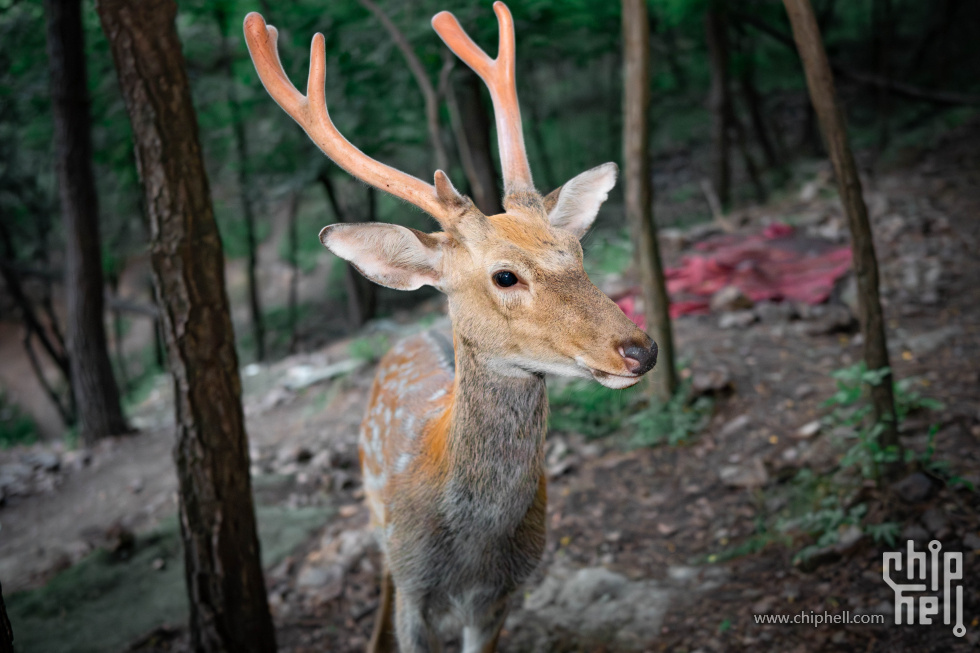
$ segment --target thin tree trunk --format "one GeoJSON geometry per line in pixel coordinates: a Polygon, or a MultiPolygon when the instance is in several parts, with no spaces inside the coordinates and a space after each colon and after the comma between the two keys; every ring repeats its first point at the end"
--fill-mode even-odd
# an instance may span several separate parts
{"type": "Polygon", "coordinates": [[[755,80],[755,63],[751,43],[745,53],[745,64],[741,72],[739,80],[743,98],[748,111],[753,133],[763,153],[767,165],[771,170],[780,166],[780,160],[769,134],[764,116],[763,101],[758,91],[755,80]]]}
{"type": "Polygon", "coordinates": [[[426,70],[404,35],[382,9],[373,0],[358,0],[360,4],[372,13],[381,23],[405,58],[410,70],[424,97],[428,131],[437,169],[448,171],[449,163],[447,153],[442,140],[439,116],[439,98],[426,70]]]}
{"type": "MultiPolygon", "coordinates": [[[[873,240],[859,177],[849,144],[843,114],[838,104],[832,75],[815,16],[809,0],[784,0],[805,72],[813,107],[819,119],[833,165],[841,198],[847,217],[852,238],[853,263],[857,280],[860,320],[864,343],[864,360],[869,370],[890,369],[883,313],[879,297],[878,270],[873,240]]],[[[892,384],[893,377],[890,371],[879,384],[870,388],[876,420],[884,427],[879,443],[885,448],[892,448],[898,452],[901,461],[901,443],[898,436],[892,384]]],[[[893,475],[901,463],[885,469],[886,475],[893,475]]]]}
{"type": "MultiPolygon", "coordinates": [[[[892,18],[892,11],[891,0],[874,0],[872,7],[873,16],[872,23],[874,59],[874,66],[876,75],[884,79],[888,79],[890,72],[888,57],[888,51],[891,46],[892,18]]],[[[875,107],[878,123],[878,136],[876,148],[879,155],[887,148],[890,137],[889,123],[890,103],[887,91],[879,86],[875,91],[875,107]]]]}
{"type": "MultiPolygon", "coordinates": [[[[122,312],[117,306],[113,306],[110,301],[110,310],[112,318],[113,338],[113,343],[115,351],[116,363],[120,379],[120,387],[124,397],[130,390],[130,382],[127,370],[123,346],[124,335],[123,330],[122,312]]],[[[108,283],[111,293],[111,298],[119,298],[119,277],[118,273],[114,272],[109,274],[108,283]]]]}
{"type": "Polygon", "coordinates": [[[729,119],[732,114],[731,101],[728,79],[728,57],[727,18],[721,3],[713,1],[704,15],[705,27],[711,73],[711,84],[709,94],[709,106],[712,117],[711,133],[712,137],[711,180],[723,205],[730,201],[730,154],[729,119]]]}
{"type": "Polygon", "coordinates": [[[2,594],[2,586],[0,586],[0,653],[14,653],[13,643],[14,639],[12,627],[8,616],[2,594]]]}
{"type": "MultiPolygon", "coordinates": [[[[830,67],[833,73],[843,79],[868,86],[885,89],[893,95],[913,100],[927,102],[943,106],[980,106],[980,96],[968,95],[927,89],[861,72],[841,63],[831,60],[830,67]]],[[[751,25],[785,46],[796,49],[793,39],[755,16],[739,13],[739,19],[747,24],[751,25]]],[[[937,71],[937,75],[942,75],[943,71],[937,71]]]]}
{"type": "Polygon", "coordinates": [[[622,13],[624,52],[624,125],[623,138],[624,160],[624,189],[627,217],[630,223],[635,243],[636,264],[640,275],[647,325],[659,347],[658,363],[652,375],[652,387],[656,396],[663,400],[669,399],[677,389],[677,379],[669,305],[652,208],[652,183],[649,146],[650,66],[650,38],[645,0],[623,0],[622,13]]]}
{"type": "Polygon", "coordinates": [[[751,184],[753,188],[756,201],[761,204],[765,202],[768,194],[762,181],[758,166],[749,148],[748,142],[741,121],[734,112],[734,107],[732,107],[732,112],[729,118],[730,129],[734,135],[736,144],[742,157],[745,168],[751,184]]]}
{"type": "Polygon", "coordinates": [[[473,199],[479,209],[486,215],[502,213],[501,194],[492,153],[490,128],[491,120],[481,93],[482,84],[477,75],[467,67],[455,74],[457,84],[448,84],[446,93],[452,126],[465,173],[468,179],[473,199]]]}
{"type": "Polygon", "coordinates": [[[176,435],[175,454],[179,492],[179,515],[184,549],[185,575],[191,607],[190,624],[192,650],[206,652],[274,653],[276,646],[262,570],[249,471],[249,451],[241,402],[239,366],[224,277],[224,257],[215,220],[181,46],[175,27],[176,6],[173,0],[101,0],[97,8],[110,45],[132,126],[137,161],[151,224],[151,259],[160,302],[176,404],[176,435]]]}
{"type": "MultiPolygon", "coordinates": [[[[542,119],[536,102],[532,101],[526,104],[529,111],[529,129],[532,141],[537,151],[541,174],[541,185],[545,188],[553,188],[559,185],[548,151],[541,125],[542,119]]],[[[527,93],[524,97],[536,97],[537,93],[527,93]]]]}
{"type": "Polygon", "coordinates": [[[256,185],[249,180],[248,165],[249,158],[248,145],[244,119],[242,115],[232,64],[232,57],[228,44],[228,16],[225,5],[218,4],[215,13],[221,36],[219,50],[219,56],[228,87],[227,97],[238,162],[237,169],[237,178],[245,228],[247,255],[247,287],[251,325],[255,348],[256,360],[262,361],[266,358],[265,345],[265,327],[260,298],[259,283],[257,278],[258,254],[255,201],[256,185]]]}
{"type": "MultiPolygon", "coordinates": [[[[345,266],[345,286],[348,303],[348,322],[352,328],[360,327],[376,314],[377,294],[375,285],[360,274],[353,265],[348,262],[345,266]]],[[[353,222],[341,203],[328,172],[324,171],[318,176],[337,222],[353,222]]]]}
{"type": "Polygon", "coordinates": [[[76,417],[72,387],[71,362],[66,352],[65,343],[58,337],[53,338],[52,334],[57,335],[57,331],[50,332],[42,323],[22,286],[20,277],[14,267],[14,248],[11,234],[4,223],[0,220],[0,276],[3,280],[11,298],[20,310],[25,330],[23,340],[23,344],[32,368],[42,388],[54,404],[65,426],[70,427],[76,423],[76,417]],[[41,343],[42,347],[61,373],[67,389],[66,396],[62,397],[49,382],[33,348],[32,339],[35,335],[41,343]]]}
{"type": "Polygon", "coordinates": [[[300,271],[298,257],[299,244],[298,227],[298,216],[301,197],[302,193],[301,189],[297,189],[290,194],[287,209],[287,233],[288,261],[291,267],[288,291],[287,309],[290,332],[288,348],[289,355],[295,353],[298,337],[298,292],[300,271]]]}
{"type": "Polygon", "coordinates": [[[104,292],[97,198],[92,167],[92,153],[84,39],[80,0],[46,0],[47,32],[59,191],[66,245],[65,278],[67,313],[67,340],[80,439],[88,445],[103,437],[131,432],[122,412],[119,393],[109,356],[104,319],[104,292]]]}

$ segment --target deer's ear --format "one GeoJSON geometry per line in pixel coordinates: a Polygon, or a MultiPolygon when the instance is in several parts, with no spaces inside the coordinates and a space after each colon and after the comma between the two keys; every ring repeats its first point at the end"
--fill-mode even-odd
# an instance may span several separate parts
{"type": "Polygon", "coordinates": [[[545,207],[549,212],[549,221],[554,226],[568,230],[580,238],[588,231],[597,216],[600,206],[608,198],[608,193],[615,185],[618,173],[618,166],[611,162],[596,167],[578,175],[545,197],[545,207]]]}
{"type": "Polygon", "coordinates": [[[350,262],[364,276],[375,283],[398,290],[413,290],[427,284],[438,288],[441,284],[442,234],[432,235],[397,225],[381,223],[365,223],[359,224],[340,223],[326,226],[319,235],[322,244],[338,256],[350,262]]]}

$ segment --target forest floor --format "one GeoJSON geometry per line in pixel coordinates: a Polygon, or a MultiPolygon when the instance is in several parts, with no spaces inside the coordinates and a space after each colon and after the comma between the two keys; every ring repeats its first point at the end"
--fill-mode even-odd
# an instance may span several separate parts
{"type": "MultiPolygon", "coordinates": [[[[980,497],[964,485],[980,481],[980,125],[962,127],[914,159],[866,180],[866,194],[876,236],[893,370],[914,392],[943,401],[942,408],[912,412],[902,423],[903,442],[924,464],[910,467],[897,483],[879,487],[845,459],[847,430],[823,420],[836,385],[831,373],[854,365],[862,355],[845,283],[828,305],[816,308],[758,305],[738,315],[682,317],[674,324],[678,347],[695,391],[713,397],[713,412],[703,429],[681,443],[633,447],[629,425],[604,438],[589,439],[572,429],[551,431],[548,444],[548,545],[538,572],[515,602],[500,645],[502,651],[952,651],[974,649],[980,641],[980,497]],[[940,614],[935,625],[894,625],[894,593],[882,578],[882,555],[913,539],[920,551],[933,539],[963,556],[963,637],[956,638],[940,614]],[[762,615],[884,615],[884,624],[760,624],[755,616],[762,615]],[[809,544],[814,554],[801,563],[795,556],[809,544]]],[[[187,651],[172,464],[169,392],[165,378],[136,411],[142,433],[81,452],[43,445],[0,452],[0,482],[6,497],[0,512],[0,572],[19,651],[187,651]]],[[[282,651],[358,651],[367,642],[377,604],[379,554],[368,530],[357,464],[356,435],[374,370],[368,351],[442,318],[435,302],[409,313],[375,323],[359,337],[244,371],[245,403],[270,600],[282,651]]],[[[825,172],[819,171],[800,191],[728,216],[748,233],[777,218],[818,237],[840,241],[847,230],[825,172]]],[[[668,260],[675,263],[706,230],[702,227],[663,239],[668,260]]]]}

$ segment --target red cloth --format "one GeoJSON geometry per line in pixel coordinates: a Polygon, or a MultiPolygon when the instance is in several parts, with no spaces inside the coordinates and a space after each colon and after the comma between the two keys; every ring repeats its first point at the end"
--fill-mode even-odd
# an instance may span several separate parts
{"type": "MultiPolygon", "coordinates": [[[[700,253],[685,256],[679,267],[666,269],[667,290],[671,298],[670,314],[672,318],[687,314],[708,314],[711,295],[727,286],[735,286],[754,302],[765,301],[791,301],[817,305],[827,300],[836,281],[851,268],[851,252],[849,247],[799,235],[793,226],[775,222],[758,234],[736,234],[713,237],[697,244],[694,248],[700,253]]],[[[643,317],[635,312],[635,295],[629,294],[616,301],[626,314],[643,329],[643,317]]]]}

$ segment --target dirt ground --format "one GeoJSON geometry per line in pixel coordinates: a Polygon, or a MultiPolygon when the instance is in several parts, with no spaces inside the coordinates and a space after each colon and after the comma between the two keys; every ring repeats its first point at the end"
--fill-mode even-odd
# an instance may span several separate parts
{"type": "MultiPolygon", "coordinates": [[[[790,311],[776,306],[755,307],[753,322],[721,329],[719,315],[679,318],[675,327],[681,358],[691,362],[688,373],[714,386],[715,412],[706,429],[685,444],[638,449],[627,446],[628,433],[591,441],[576,433],[549,434],[548,547],[538,573],[515,603],[499,648],[504,651],[954,651],[975,649],[980,639],[980,498],[976,492],[946,484],[942,475],[909,474],[898,486],[879,488],[868,482],[853,500],[869,506],[869,519],[897,524],[900,542],[940,540],[945,551],[963,552],[963,638],[956,638],[948,625],[894,625],[894,593],[882,580],[882,553],[896,548],[847,531],[812,566],[794,564],[794,554],[811,541],[804,535],[776,533],[774,517],[794,499],[794,478],[802,467],[826,474],[839,467],[843,449],[828,429],[804,428],[828,412],[820,404],[835,391],[831,372],[859,361],[862,348],[851,318],[839,318],[849,299],[843,287],[827,309],[790,311]],[[884,625],[762,625],[753,615],[825,614],[884,615],[884,625]]],[[[915,377],[918,391],[944,402],[941,411],[911,414],[904,424],[903,441],[915,452],[927,449],[929,425],[937,425],[934,459],[949,462],[949,473],[980,487],[980,256],[980,124],[959,129],[900,167],[866,179],[866,193],[876,235],[893,368],[898,378],[915,377]]],[[[365,529],[355,438],[372,374],[371,365],[316,383],[311,377],[350,358],[350,342],[340,341],[318,351],[245,371],[246,410],[259,503],[290,509],[324,505],[337,515],[267,573],[281,651],[362,651],[377,607],[378,552],[365,529]]],[[[20,473],[0,512],[0,574],[5,595],[40,585],[108,540],[114,523],[141,535],[175,511],[166,382],[138,409],[144,432],[85,453],[54,450],[60,463],[52,470],[36,457],[52,448],[0,452],[0,475],[20,473]]],[[[834,240],[845,232],[840,206],[821,174],[781,200],[735,213],[747,231],[779,218],[834,240]]],[[[130,651],[179,651],[187,648],[182,624],[166,624],[133,642],[130,651]]],[[[418,313],[376,324],[373,333],[392,339],[415,327],[418,313]]],[[[667,258],[676,261],[693,236],[678,233],[665,240],[667,258]]]]}

